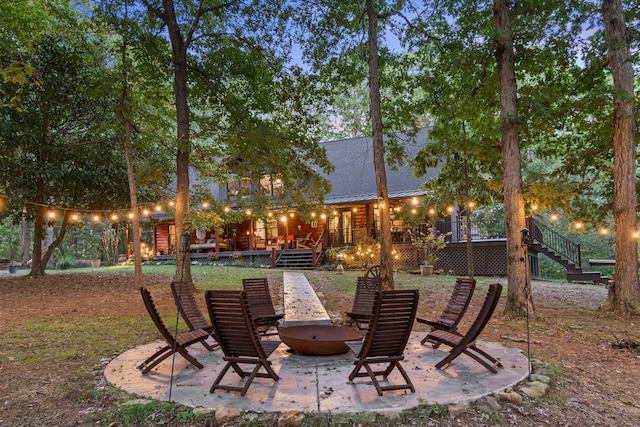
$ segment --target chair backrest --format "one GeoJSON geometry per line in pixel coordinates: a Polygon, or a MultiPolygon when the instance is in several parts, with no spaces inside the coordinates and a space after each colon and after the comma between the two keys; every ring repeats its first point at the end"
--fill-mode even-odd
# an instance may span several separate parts
{"type": "Polygon", "coordinates": [[[258,333],[251,318],[251,314],[245,291],[229,290],[208,290],[204,294],[215,337],[225,355],[229,357],[243,356],[250,357],[257,357],[263,359],[267,357],[261,345],[258,333]]]}
{"type": "Polygon", "coordinates": [[[382,290],[382,280],[380,277],[362,276],[358,276],[357,281],[356,290],[353,302],[352,311],[354,313],[368,314],[372,312],[374,304],[375,294],[378,291],[382,290]]]}
{"type": "Polygon", "coordinates": [[[276,316],[270,292],[268,279],[265,277],[263,278],[247,278],[243,279],[243,290],[245,291],[247,300],[248,300],[252,315],[255,318],[276,316]]]}
{"type": "Polygon", "coordinates": [[[141,288],[140,290],[146,308],[149,314],[152,319],[158,330],[162,335],[166,342],[171,345],[174,341],[174,337],[163,322],[156,307],[150,292],[147,288],[141,288]]]}
{"type": "Polygon", "coordinates": [[[412,290],[400,290],[378,291],[375,294],[373,317],[365,336],[363,346],[360,352],[360,357],[397,356],[402,356],[410,335],[414,323],[418,305],[419,292],[416,288],[412,290]]]}
{"type": "Polygon", "coordinates": [[[437,322],[445,326],[450,330],[455,330],[467,309],[471,300],[475,289],[476,283],[475,279],[464,277],[458,277],[453,290],[446,307],[437,322]]]}
{"type": "Polygon", "coordinates": [[[310,232],[308,233],[307,233],[305,237],[298,239],[301,241],[305,241],[309,239],[311,235],[311,232],[310,232]]]}
{"type": "Polygon", "coordinates": [[[459,345],[465,347],[474,342],[483,330],[493,314],[501,295],[502,289],[502,285],[498,283],[495,283],[490,285],[486,296],[482,306],[475,320],[463,337],[459,345]]]}
{"type": "Polygon", "coordinates": [[[197,304],[193,292],[193,283],[181,283],[171,282],[171,290],[178,309],[182,317],[190,330],[200,329],[209,330],[211,329],[211,324],[204,316],[197,304]]]}

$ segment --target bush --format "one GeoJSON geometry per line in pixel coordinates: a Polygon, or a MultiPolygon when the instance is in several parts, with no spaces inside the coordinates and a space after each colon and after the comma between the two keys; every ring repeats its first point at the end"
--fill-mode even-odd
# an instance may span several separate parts
{"type": "Polygon", "coordinates": [[[58,257],[56,261],[56,265],[58,269],[65,270],[71,268],[75,266],[76,260],[73,256],[67,255],[61,255],[63,256],[58,257]]]}

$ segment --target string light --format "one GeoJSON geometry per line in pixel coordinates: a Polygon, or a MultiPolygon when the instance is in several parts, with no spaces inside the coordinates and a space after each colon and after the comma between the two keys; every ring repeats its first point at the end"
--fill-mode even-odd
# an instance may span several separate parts
{"type": "MultiPolygon", "coordinates": [[[[72,212],[69,216],[70,220],[74,222],[81,222],[83,214],[90,214],[90,220],[94,222],[101,222],[103,215],[108,218],[113,222],[117,222],[123,216],[132,221],[137,215],[133,212],[128,212],[124,209],[116,209],[121,213],[113,212],[113,209],[109,210],[87,210],[72,208],[53,206],[50,204],[41,204],[33,202],[26,202],[25,205],[39,206],[49,208],[45,215],[48,221],[54,221],[58,216],[58,212],[72,212]]],[[[163,212],[163,208],[160,204],[144,203],[138,206],[142,207],[141,214],[148,218],[151,214],[150,208],[157,212],[163,212]]],[[[602,226],[596,231],[599,235],[605,237],[611,234],[610,228],[606,226],[602,226]]],[[[582,231],[586,229],[585,223],[580,220],[573,222],[573,227],[575,230],[582,231]]],[[[559,221],[560,217],[557,213],[552,213],[548,215],[548,220],[553,222],[559,221]]],[[[10,197],[0,194],[0,208],[7,204],[5,202],[10,197]]],[[[410,201],[406,201],[407,204],[418,205],[420,201],[418,197],[412,197],[410,201]]],[[[437,214],[436,209],[430,207],[427,211],[429,216],[433,216],[437,214]]],[[[212,205],[207,201],[201,203],[202,209],[209,209],[212,205]]],[[[536,212],[540,209],[536,203],[530,205],[531,212],[536,212]]],[[[450,205],[446,207],[446,212],[453,213],[456,207],[450,205]]],[[[468,201],[466,205],[469,209],[476,206],[474,201],[468,201]]],[[[640,239],[640,230],[633,232],[633,238],[640,239]]],[[[373,205],[375,209],[384,207],[384,203],[380,202],[373,205]]],[[[224,206],[223,211],[229,214],[232,210],[230,206],[224,206]]],[[[167,206],[175,207],[175,201],[167,200],[167,206]]],[[[391,209],[396,212],[401,212],[403,207],[397,206],[391,209]]],[[[251,216],[253,212],[250,208],[245,211],[247,216],[251,216]]],[[[327,216],[324,212],[319,215],[322,220],[326,220],[327,216]]],[[[411,208],[411,214],[418,214],[418,209],[411,208]]],[[[281,217],[281,222],[287,222],[287,216],[285,215],[281,217]]],[[[310,212],[310,218],[316,218],[316,212],[310,212]]],[[[334,210],[330,213],[335,216],[339,215],[338,211],[334,210]]],[[[295,218],[295,212],[291,212],[288,214],[291,218],[295,218]]],[[[266,214],[270,218],[274,217],[273,211],[266,214]]],[[[353,207],[352,211],[357,212],[359,207],[353,207]]]]}

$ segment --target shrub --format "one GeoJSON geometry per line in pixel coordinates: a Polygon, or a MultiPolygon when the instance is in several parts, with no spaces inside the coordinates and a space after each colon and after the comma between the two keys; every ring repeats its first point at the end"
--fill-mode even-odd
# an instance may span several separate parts
{"type": "Polygon", "coordinates": [[[75,266],[76,260],[73,256],[67,255],[62,255],[56,259],[56,265],[58,269],[65,270],[71,268],[75,266]]]}

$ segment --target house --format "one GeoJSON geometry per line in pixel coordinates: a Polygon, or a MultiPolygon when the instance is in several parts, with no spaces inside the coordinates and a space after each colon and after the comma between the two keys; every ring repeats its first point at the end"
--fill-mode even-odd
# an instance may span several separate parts
{"type": "MultiPolygon", "coordinates": [[[[372,139],[367,137],[357,137],[321,143],[334,167],[333,171],[325,176],[332,185],[332,190],[325,198],[325,210],[311,213],[311,219],[303,219],[293,210],[278,218],[272,213],[267,213],[267,221],[248,219],[238,224],[228,224],[221,236],[209,231],[193,240],[191,249],[193,253],[265,251],[268,255],[270,251],[284,248],[293,249],[327,248],[353,244],[365,236],[379,236],[380,222],[373,157],[372,139]]],[[[387,166],[387,185],[391,211],[397,212],[404,207],[418,201],[426,192],[419,187],[427,178],[437,173],[436,169],[429,170],[427,176],[415,177],[412,169],[406,162],[396,169],[387,166]]],[[[175,228],[171,219],[158,223],[153,232],[153,247],[155,256],[175,255],[175,228]]],[[[423,128],[413,137],[399,133],[397,139],[411,159],[427,142],[428,128],[423,128]]],[[[241,179],[236,181],[209,187],[213,197],[223,203],[233,198],[235,190],[247,182],[241,179]]],[[[395,242],[400,243],[406,239],[405,226],[401,218],[395,218],[392,224],[395,242]]],[[[197,185],[201,182],[195,173],[190,184],[197,185]]]]}
{"type": "MultiPolygon", "coordinates": [[[[311,219],[302,219],[294,209],[279,218],[272,212],[266,214],[267,221],[255,220],[250,217],[238,224],[227,224],[221,236],[208,230],[192,239],[191,258],[206,257],[213,254],[226,263],[234,262],[237,254],[255,264],[294,267],[315,265],[326,249],[354,245],[366,236],[376,238],[380,232],[380,221],[373,158],[372,138],[358,137],[347,139],[323,142],[328,158],[334,167],[334,171],[325,176],[332,185],[332,190],[325,198],[325,209],[311,214],[311,219]]],[[[475,219],[468,237],[465,230],[464,211],[458,212],[454,209],[450,216],[434,224],[441,232],[451,232],[450,242],[440,253],[436,268],[458,275],[467,275],[467,238],[471,237],[473,248],[473,262],[475,275],[506,275],[506,241],[503,222],[480,222],[475,219]]],[[[405,163],[395,170],[387,166],[387,180],[394,247],[398,254],[394,261],[395,266],[417,267],[424,257],[411,242],[403,219],[427,192],[420,187],[424,181],[438,173],[437,169],[430,169],[424,177],[414,177],[412,168],[405,163]]],[[[543,253],[567,268],[567,279],[601,282],[607,280],[598,273],[582,271],[579,245],[564,238],[561,247],[552,246],[554,239],[542,235],[556,236],[557,232],[540,228],[533,217],[529,219],[529,229],[534,230],[534,238],[530,244],[529,260],[532,277],[539,277],[538,253],[543,253]]],[[[162,220],[153,228],[153,255],[157,258],[174,258],[176,241],[175,228],[172,220],[162,220]]],[[[413,139],[401,134],[398,139],[411,159],[428,143],[428,128],[422,128],[413,139]]],[[[236,188],[247,185],[247,180],[241,178],[233,182],[208,187],[212,196],[222,203],[233,198],[236,188]]],[[[192,186],[201,184],[195,171],[191,181],[192,186]]],[[[278,183],[269,181],[269,186],[260,185],[273,191],[278,183]]]]}

